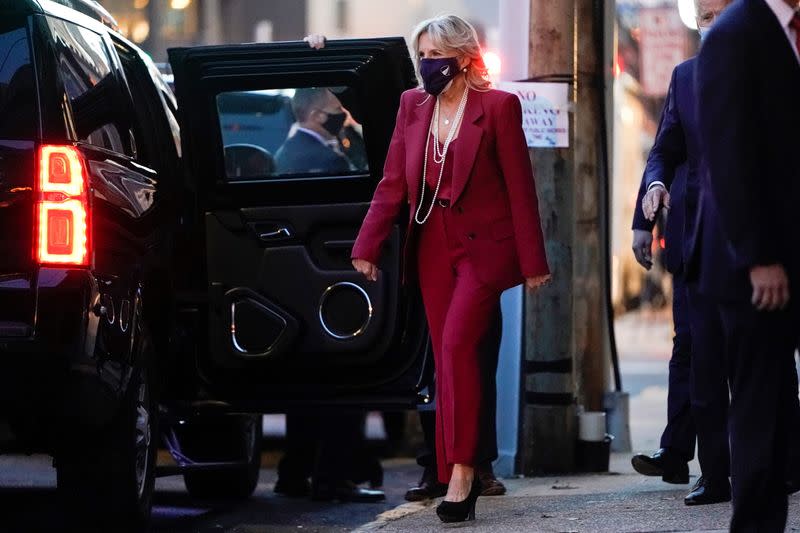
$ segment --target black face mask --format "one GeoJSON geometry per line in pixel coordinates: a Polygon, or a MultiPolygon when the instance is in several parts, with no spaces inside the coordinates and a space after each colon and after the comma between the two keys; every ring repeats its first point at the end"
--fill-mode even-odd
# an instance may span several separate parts
{"type": "Polygon", "coordinates": [[[346,119],[346,113],[325,113],[329,116],[327,119],[322,125],[330,134],[334,136],[338,136],[343,126],[346,119]]]}
{"type": "Polygon", "coordinates": [[[447,57],[445,58],[424,58],[420,60],[420,74],[423,81],[425,91],[434,96],[438,96],[459,72],[459,65],[457,57],[447,57]]]}

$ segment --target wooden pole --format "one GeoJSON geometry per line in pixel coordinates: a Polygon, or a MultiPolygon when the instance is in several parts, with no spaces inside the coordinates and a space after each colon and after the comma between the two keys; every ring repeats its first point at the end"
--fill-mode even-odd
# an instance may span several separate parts
{"type": "Polygon", "coordinates": [[[533,294],[527,293],[525,305],[525,371],[520,450],[523,473],[527,475],[574,471],[576,463],[577,413],[579,404],[588,410],[601,410],[608,374],[608,336],[604,292],[606,266],[603,250],[604,180],[600,180],[600,143],[602,84],[597,83],[599,68],[596,33],[601,30],[594,19],[593,0],[531,0],[529,71],[531,77],[543,81],[571,79],[570,148],[531,150],[536,177],[549,261],[553,276],[552,284],[533,294]]]}

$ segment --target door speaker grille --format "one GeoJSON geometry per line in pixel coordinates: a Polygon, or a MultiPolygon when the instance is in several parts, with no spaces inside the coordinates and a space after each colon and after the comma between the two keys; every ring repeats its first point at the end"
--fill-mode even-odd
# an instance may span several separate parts
{"type": "Polygon", "coordinates": [[[248,299],[244,299],[231,303],[231,339],[234,349],[241,355],[265,355],[273,349],[286,329],[288,324],[281,316],[258,302],[248,299]]]}
{"type": "Polygon", "coordinates": [[[366,291],[357,284],[349,282],[339,282],[327,288],[321,298],[319,306],[319,317],[320,323],[326,333],[336,339],[343,340],[355,338],[364,333],[368,327],[373,315],[373,308],[372,303],[366,291]]]}

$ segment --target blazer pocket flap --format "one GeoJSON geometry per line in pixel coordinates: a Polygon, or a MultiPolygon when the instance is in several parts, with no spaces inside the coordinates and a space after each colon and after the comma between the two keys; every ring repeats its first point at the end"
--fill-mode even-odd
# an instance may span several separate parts
{"type": "Polygon", "coordinates": [[[490,225],[491,234],[494,239],[499,240],[510,238],[514,235],[514,230],[513,223],[511,218],[505,218],[492,222],[490,225]]]}

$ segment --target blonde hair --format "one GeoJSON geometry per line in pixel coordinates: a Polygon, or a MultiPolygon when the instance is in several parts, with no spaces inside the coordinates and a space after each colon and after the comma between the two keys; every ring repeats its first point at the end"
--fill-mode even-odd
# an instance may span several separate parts
{"type": "Polygon", "coordinates": [[[414,60],[418,77],[420,77],[419,44],[420,35],[427,33],[436,47],[445,52],[454,52],[459,56],[465,56],[471,60],[465,75],[465,80],[468,87],[475,90],[486,91],[491,88],[491,83],[483,57],[476,30],[469,22],[456,15],[443,15],[420,22],[412,33],[412,44],[414,51],[414,60]]]}

